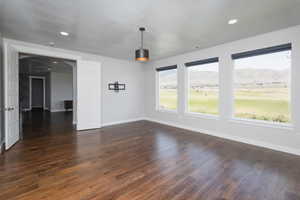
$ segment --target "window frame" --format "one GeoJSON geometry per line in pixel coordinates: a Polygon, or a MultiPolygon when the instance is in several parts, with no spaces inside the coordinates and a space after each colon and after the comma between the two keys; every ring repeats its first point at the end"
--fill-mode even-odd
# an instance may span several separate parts
{"type": "Polygon", "coordinates": [[[185,84],[184,88],[185,94],[184,111],[184,115],[186,116],[198,118],[209,119],[217,120],[220,119],[220,73],[220,58],[218,57],[210,57],[212,58],[198,60],[190,62],[185,63],[184,66],[184,72],[185,84]],[[212,64],[210,63],[218,63],[218,102],[217,106],[218,114],[212,114],[196,112],[189,111],[189,104],[190,94],[189,90],[190,88],[189,73],[188,68],[190,67],[208,64],[212,64]]]}
{"type": "Polygon", "coordinates": [[[237,123],[246,124],[250,125],[266,127],[270,128],[274,128],[293,129],[294,125],[294,120],[293,107],[294,103],[293,96],[293,74],[292,76],[293,70],[293,52],[292,43],[287,43],[285,44],[279,45],[262,48],[257,49],[238,53],[231,54],[232,72],[232,82],[231,80],[232,90],[231,94],[232,96],[232,109],[230,122],[237,123]],[[290,122],[280,122],[270,121],[255,119],[236,117],[235,94],[235,78],[236,80],[235,71],[236,67],[235,60],[246,58],[253,57],[275,53],[280,52],[287,51],[291,51],[291,56],[290,77],[289,100],[289,102],[290,122]]]}
{"type": "Polygon", "coordinates": [[[163,67],[159,67],[155,68],[155,79],[156,85],[155,83],[156,92],[155,90],[156,96],[156,100],[155,105],[156,111],[168,113],[172,113],[176,114],[178,113],[179,103],[179,97],[178,90],[179,84],[178,79],[179,81],[179,75],[178,71],[179,69],[177,64],[173,65],[163,67]],[[159,72],[164,71],[171,70],[175,69],[176,69],[176,73],[177,93],[177,102],[176,109],[164,109],[160,107],[160,79],[159,72]]]}

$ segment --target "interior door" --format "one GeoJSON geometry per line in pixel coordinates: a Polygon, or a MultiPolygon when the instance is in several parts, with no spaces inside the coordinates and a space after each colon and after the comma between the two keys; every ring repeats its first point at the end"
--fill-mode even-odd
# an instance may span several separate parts
{"type": "Polygon", "coordinates": [[[81,60],[77,62],[77,130],[83,130],[101,128],[101,64],[98,62],[81,60]]]}
{"type": "Polygon", "coordinates": [[[44,86],[43,79],[36,78],[32,78],[31,83],[31,107],[34,108],[43,108],[44,106],[44,86]]]}
{"type": "Polygon", "coordinates": [[[4,82],[5,96],[4,100],[5,110],[5,139],[6,149],[8,149],[18,141],[20,136],[19,135],[19,84],[18,77],[19,65],[19,61],[18,52],[13,48],[9,46],[5,46],[5,63],[4,72],[5,78],[4,82]]]}

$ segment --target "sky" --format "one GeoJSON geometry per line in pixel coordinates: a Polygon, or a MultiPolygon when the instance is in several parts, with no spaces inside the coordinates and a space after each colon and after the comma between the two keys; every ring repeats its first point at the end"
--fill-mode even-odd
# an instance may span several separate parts
{"type": "MultiPolygon", "coordinates": [[[[235,69],[264,69],[281,70],[285,70],[291,67],[291,51],[282,51],[284,52],[280,52],[251,57],[246,58],[238,59],[234,61],[234,65],[235,69]]],[[[188,69],[191,71],[210,71],[217,72],[219,64],[217,63],[210,63],[212,64],[207,64],[195,66],[188,69]]]]}
{"type": "Polygon", "coordinates": [[[196,71],[201,71],[218,72],[219,64],[220,63],[209,63],[211,64],[206,64],[190,67],[188,67],[189,71],[189,72],[196,71]]]}
{"type": "MultiPolygon", "coordinates": [[[[234,68],[237,69],[267,69],[276,70],[280,71],[288,69],[291,67],[291,51],[284,51],[280,52],[269,54],[262,55],[239,59],[234,60],[234,68]]],[[[209,63],[211,64],[206,64],[190,67],[188,67],[189,72],[191,73],[195,71],[218,72],[219,68],[219,63],[209,63]]],[[[169,70],[160,72],[160,76],[162,77],[166,77],[172,74],[176,76],[176,69],[172,70],[169,70]]]]}
{"type": "Polygon", "coordinates": [[[238,69],[245,69],[249,68],[254,69],[264,69],[281,70],[285,70],[291,67],[291,51],[282,51],[284,52],[279,52],[271,54],[262,55],[253,57],[238,59],[234,61],[235,65],[238,69]]]}

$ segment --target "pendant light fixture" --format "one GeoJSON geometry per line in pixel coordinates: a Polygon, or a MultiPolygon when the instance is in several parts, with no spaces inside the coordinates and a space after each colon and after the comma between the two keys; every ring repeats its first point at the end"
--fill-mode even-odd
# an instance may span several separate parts
{"type": "Polygon", "coordinates": [[[148,49],[144,49],[143,46],[143,33],[145,30],[145,28],[144,27],[140,27],[139,29],[141,32],[141,47],[135,51],[135,56],[136,61],[139,61],[144,62],[149,61],[149,51],[148,49]]]}

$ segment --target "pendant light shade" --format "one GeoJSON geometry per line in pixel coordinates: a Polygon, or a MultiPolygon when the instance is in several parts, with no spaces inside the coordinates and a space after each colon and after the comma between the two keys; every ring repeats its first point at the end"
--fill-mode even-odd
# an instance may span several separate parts
{"type": "Polygon", "coordinates": [[[149,50],[147,49],[139,49],[135,51],[135,56],[137,61],[141,61],[144,62],[149,60],[149,50]]]}
{"type": "Polygon", "coordinates": [[[143,32],[146,30],[144,29],[146,28],[142,27],[138,29],[141,31],[141,47],[135,51],[135,57],[136,61],[144,62],[149,61],[149,51],[148,49],[144,49],[143,46],[143,32]]]}

